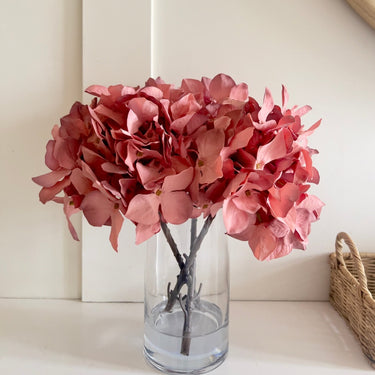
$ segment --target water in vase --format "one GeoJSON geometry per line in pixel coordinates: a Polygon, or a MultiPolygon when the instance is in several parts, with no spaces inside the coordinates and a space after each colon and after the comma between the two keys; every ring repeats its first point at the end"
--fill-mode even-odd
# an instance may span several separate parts
{"type": "Polygon", "coordinates": [[[192,329],[189,355],[181,354],[182,333],[184,322],[184,314],[177,303],[171,312],[164,311],[166,302],[161,303],[152,309],[150,313],[146,314],[144,339],[145,341],[145,353],[146,357],[151,364],[160,370],[172,373],[203,373],[211,370],[223,362],[226,356],[228,348],[228,324],[227,317],[223,315],[219,307],[216,305],[207,301],[200,300],[198,305],[194,309],[192,313],[192,329]]]}

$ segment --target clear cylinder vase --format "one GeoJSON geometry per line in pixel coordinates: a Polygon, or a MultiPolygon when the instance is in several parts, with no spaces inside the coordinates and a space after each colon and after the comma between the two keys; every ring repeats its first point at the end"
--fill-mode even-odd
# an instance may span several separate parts
{"type": "Polygon", "coordinates": [[[228,350],[229,283],[229,258],[224,226],[221,217],[217,217],[210,223],[203,219],[191,219],[180,225],[169,225],[148,243],[145,270],[144,353],[146,359],[151,365],[164,372],[186,374],[192,373],[196,374],[208,372],[222,363],[226,357],[228,350]],[[170,235],[166,236],[166,230],[170,235]]]}

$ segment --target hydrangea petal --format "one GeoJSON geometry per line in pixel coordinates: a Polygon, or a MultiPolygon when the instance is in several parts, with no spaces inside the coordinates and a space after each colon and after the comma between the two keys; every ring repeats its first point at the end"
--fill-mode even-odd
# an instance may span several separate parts
{"type": "Polygon", "coordinates": [[[240,101],[244,101],[247,99],[248,95],[248,85],[245,83],[240,83],[240,84],[233,87],[232,88],[229,95],[230,98],[236,100],[240,101]]]}
{"type": "Polygon", "coordinates": [[[175,191],[180,190],[185,190],[189,185],[192,181],[194,172],[194,168],[190,167],[175,175],[170,175],[165,177],[162,187],[163,192],[175,191]]]}
{"type": "Polygon", "coordinates": [[[275,137],[272,141],[265,145],[259,147],[257,155],[256,164],[256,169],[261,169],[268,163],[272,161],[286,156],[290,152],[293,141],[293,137],[288,129],[282,129],[275,137]]]}
{"type": "Polygon", "coordinates": [[[264,260],[268,258],[272,252],[276,251],[277,242],[275,237],[270,230],[269,230],[262,225],[254,226],[254,230],[252,230],[252,233],[249,237],[248,241],[249,245],[252,250],[255,257],[259,260],[264,260]]]}
{"type": "Polygon", "coordinates": [[[137,223],[148,225],[153,225],[159,221],[159,215],[158,211],[160,203],[159,197],[156,194],[153,193],[149,194],[139,194],[133,197],[133,198],[130,202],[125,216],[129,219],[137,223]]]}
{"type": "Polygon", "coordinates": [[[86,218],[90,225],[97,226],[101,226],[105,224],[111,216],[112,212],[114,208],[114,203],[112,202],[104,195],[100,191],[96,190],[87,194],[83,200],[81,204],[81,208],[86,218]]]}
{"type": "Polygon", "coordinates": [[[101,95],[105,95],[109,96],[110,94],[110,93],[107,87],[99,85],[92,85],[87,88],[86,88],[85,92],[94,96],[96,96],[100,97],[101,95]]]}
{"type": "Polygon", "coordinates": [[[218,74],[213,78],[209,84],[209,91],[212,97],[218,102],[219,102],[229,97],[232,89],[235,85],[235,83],[233,79],[229,76],[224,74],[218,74]]]}
{"type": "Polygon", "coordinates": [[[181,224],[190,218],[193,210],[193,205],[189,195],[182,191],[175,192],[166,192],[161,194],[161,207],[162,213],[165,219],[168,223],[175,224],[181,224]]]}
{"type": "Polygon", "coordinates": [[[230,235],[243,232],[249,226],[250,218],[249,214],[239,209],[234,203],[231,198],[227,198],[229,199],[224,200],[223,207],[223,216],[224,224],[228,234],[230,235]]]}
{"type": "Polygon", "coordinates": [[[136,229],[136,240],[135,242],[137,245],[142,243],[150,238],[155,234],[159,232],[161,228],[160,223],[160,222],[151,225],[137,224],[136,229]]]}
{"type": "Polygon", "coordinates": [[[118,237],[122,227],[124,219],[120,211],[115,209],[112,213],[111,218],[111,224],[110,241],[113,248],[117,253],[118,250],[118,237]]]}
{"type": "Polygon", "coordinates": [[[267,88],[266,87],[265,92],[263,102],[261,109],[258,114],[258,118],[259,122],[263,123],[266,122],[268,116],[273,109],[274,105],[274,103],[270,90],[267,88]]]}
{"type": "Polygon", "coordinates": [[[71,173],[71,170],[62,169],[60,170],[53,171],[43,175],[37,177],[33,177],[32,180],[37,184],[44,187],[51,187],[53,186],[59,181],[63,178],[71,173]]]}

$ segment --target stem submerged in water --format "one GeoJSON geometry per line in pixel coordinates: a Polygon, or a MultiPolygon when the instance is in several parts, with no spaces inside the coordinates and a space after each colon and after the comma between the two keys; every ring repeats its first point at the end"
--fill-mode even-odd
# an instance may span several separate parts
{"type": "Polygon", "coordinates": [[[192,219],[191,224],[191,234],[190,251],[189,255],[183,254],[185,258],[185,261],[183,261],[176,245],[166,224],[167,223],[162,223],[162,228],[165,235],[180,268],[180,273],[178,274],[176,283],[172,291],[170,288],[170,282],[168,285],[168,300],[164,311],[171,312],[177,300],[179,301],[181,308],[184,313],[184,321],[183,334],[181,346],[181,354],[189,356],[190,350],[191,336],[192,328],[191,321],[194,301],[199,298],[201,288],[201,284],[197,293],[196,290],[196,267],[195,262],[198,250],[199,250],[203,240],[207,233],[214,218],[212,216],[208,216],[198,236],[196,235],[197,231],[197,219],[192,219]],[[183,285],[187,285],[187,294],[182,297],[180,293],[183,285]]]}

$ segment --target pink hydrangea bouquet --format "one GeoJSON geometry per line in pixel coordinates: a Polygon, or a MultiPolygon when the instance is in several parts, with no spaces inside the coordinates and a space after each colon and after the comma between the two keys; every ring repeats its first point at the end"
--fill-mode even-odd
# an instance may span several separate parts
{"type": "Polygon", "coordinates": [[[268,88],[261,104],[249,95],[246,83],[237,84],[228,75],[220,74],[211,79],[183,79],[180,88],[151,77],[142,88],[119,85],[106,87],[93,85],[85,91],[94,96],[90,106],[75,102],[69,113],[52,130],[52,139],[47,142],[45,162],[51,172],[32,179],[42,187],[39,197],[41,202],[53,201],[62,204],[73,239],[79,239],[70,220],[71,215],[81,210],[90,224],[94,226],[111,225],[110,241],[114,249],[118,249],[118,237],[125,216],[136,225],[136,242],[141,243],[165,228],[166,223],[180,224],[203,215],[208,223],[222,207],[227,234],[242,241],[247,241],[256,258],[261,260],[277,258],[289,254],[293,248],[305,250],[311,223],[319,218],[323,203],[316,197],[307,193],[311,183],[319,183],[319,175],[312,163],[312,156],[318,152],[308,146],[308,137],[319,126],[320,120],[306,130],[300,118],[312,108],[305,106],[288,108],[288,92],[283,86],[281,107],[275,104],[268,88]]]}

